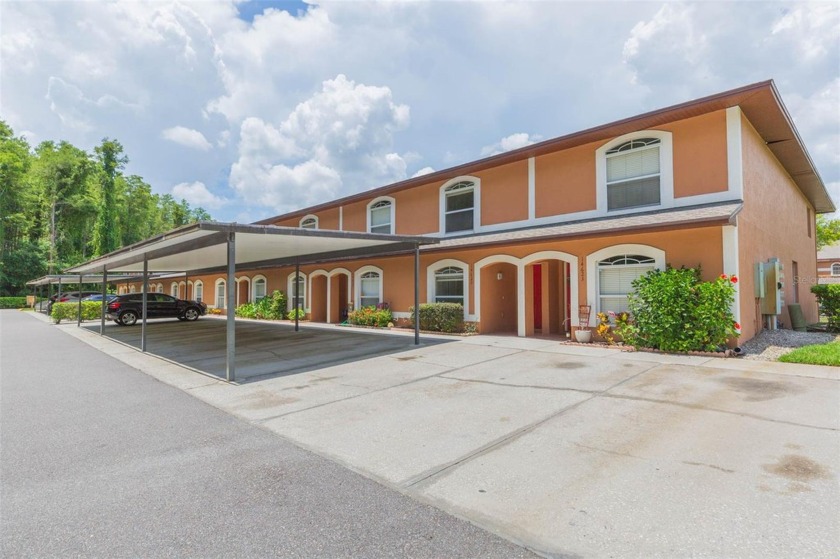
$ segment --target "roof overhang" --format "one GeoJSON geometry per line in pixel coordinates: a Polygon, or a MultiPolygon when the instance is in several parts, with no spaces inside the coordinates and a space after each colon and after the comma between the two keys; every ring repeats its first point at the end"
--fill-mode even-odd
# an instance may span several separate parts
{"type": "Polygon", "coordinates": [[[417,246],[436,243],[438,239],[427,237],[392,235],[306,229],[261,225],[213,222],[199,222],[148,239],[71,268],[68,273],[89,274],[114,271],[123,273],[142,272],[146,261],[149,272],[192,272],[198,270],[223,269],[227,264],[227,240],[233,237],[235,249],[235,265],[240,266],[259,267],[268,263],[274,265],[278,262],[306,264],[318,261],[326,256],[358,257],[390,254],[412,250],[417,246]]]}
{"type": "MultiPolygon", "coordinates": [[[[98,284],[103,282],[103,276],[100,272],[99,274],[82,274],[80,280],[80,274],[58,274],[48,275],[26,282],[27,286],[41,286],[53,284],[98,284]]],[[[118,276],[110,276],[106,279],[109,282],[125,281],[131,279],[135,276],[127,275],[122,275],[118,276]]]]}

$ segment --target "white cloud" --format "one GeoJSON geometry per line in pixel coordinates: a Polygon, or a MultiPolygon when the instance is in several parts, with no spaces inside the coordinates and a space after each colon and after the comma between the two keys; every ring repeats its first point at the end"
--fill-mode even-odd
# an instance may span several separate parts
{"type": "Polygon", "coordinates": [[[414,178],[425,175],[433,173],[436,170],[431,167],[427,166],[420,169],[412,175],[412,178],[414,178]]]}
{"type": "Polygon", "coordinates": [[[172,196],[177,200],[186,200],[192,207],[201,207],[205,209],[219,209],[229,201],[210,192],[204,183],[197,181],[190,183],[179,183],[172,188],[172,196]]]}
{"type": "Polygon", "coordinates": [[[533,144],[541,139],[540,135],[531,136],[527,133],[515,133],[501,139],[494,144],[486,146],[481,149],[481,156],[483,157],[495,155],[523,147],[533,144]]]}
{"type": "Polygon", "coordinates": [[[240,127],[239,158],[231,168],[230,183],[244,199],[259,201],[281,211],[326,201],[337,196],[348,194],[405,178],[407,164],[401,155],[392,151],[394,133],[407,127],[410,119],[408,106],[394,103],[390,88],[358,84],[339,74],[335,79],[323,81],[321,90],[300,104],[277,126],[255,117],[246,118],[240,127]]]}
{"type": "Polygon", "coordinates": [[[181,126],[175,126],[162,131],[162,137],[178,144],[191,148],[206,151],[212,149],[212,146],[202,133],[199,131],[181,126]]]}
{"type": "Polygon", "coordinates": [[[840,32],[840,11],[837,4],[817,2],[810,2],[798,6],[788,12],[772,26],[772,35],[787,35],[796,47],[798,53],[807,61],[825,56],[831,49],[836,52],[838,36],[840,32]]]}

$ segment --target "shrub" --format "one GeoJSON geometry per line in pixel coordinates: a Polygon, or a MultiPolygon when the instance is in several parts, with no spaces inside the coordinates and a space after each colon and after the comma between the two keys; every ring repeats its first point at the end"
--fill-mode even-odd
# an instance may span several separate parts
{"type": "Polygon", "coordinates": [[[637,347],[646,347],[675,352],[700,351],[719,351],[725,346],[729,338],[734,337],[740,327],[734,320],[731,309],[735,294],[734,285],[738,280],[724,275],[711,282],[701,282],[699,269],[683,268],[677,269],[669,268],[664,271],[654,269],[633,282],[634,292],[629,297],[629,305],[633,323],[624,328],[625,341],[637,347]]]}
{"type": "Polygon", "coordinates": [[[295,320],[297,314],[298,320],[305,320],[305,311],[302,309],[291,309],[287,314],[287,319],[291,320],[295,320]]]}
{"type": "MultiPolygon", "coordinates": [[[[462,332],[464,329],[464,310],[462,305],[454,303],[428,303],[420,305],[420,328],[423,330],[445,332],[449,333],[462,332]]],[[[414,307],[411,307],[411,321],[414,325],[415,316],[414,307]]]]}
{"type": "Polygon", "coordinates": [[[393,316],[392,311],[388,308],[378,308],[375,306],[366,306],[353,311],[348,314],[348,323],[356,325],[383,327],[387,327],[389,323],[393,323],[393,316]]]}
{"type": "Polygon", "coordinates": [[[250,302],[238,306],[235,310],[235,316],[239,317],[248,318],[256,318],[256,305],[250,302]]]}
{"type": "Polygon", "coordinates": [[[820,285],[812,285],[811,292],[815,294],[819,303],[820,311],[828,320],[828,325],[827,327],[829,331],[840,331],[840,284],[824,284],[820,285]]]}
{"type": "MultiPolygon", "coordinates": [[[[66,303],[55,303],[52,305],[51,316],[55,323],[60,324],[61,320],[78,320],[78,302],[68,302],[66,303]]],[[[82,321],[101,319],[102,303],[94,301],[82,301],[82,321]]]]}
{"type": "Polygon", "coordinates": [[[256,318],[274,320],[281,320],[286,314],[287,299],[285,295],[282,291],[274,290],[270,296],[262,298],[255,306],[256,318]]]}
{"type": "Polygon", "coordinates": [[[0,309],[16,309],[25,308],[27,305],[26,300],[26,296],[22,297],[0,297],[0,309]]]}

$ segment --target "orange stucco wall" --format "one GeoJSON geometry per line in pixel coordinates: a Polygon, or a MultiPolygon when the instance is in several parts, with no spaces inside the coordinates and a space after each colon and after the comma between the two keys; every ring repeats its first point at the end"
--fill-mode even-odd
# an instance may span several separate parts
{"type": "MultiPolygon", "coordinates": [[[[744,195],[744,208],[738,217],[739,266],[741,277],[740,291],[742,338],[749,339],[762,328],[761,317],[753,288],[755,263],[765,261],[772,257],[779,258],[784,266],[785,284],[785,304],[793,301],[794,289],[798,288],[800,305],[808,322],[817,322],[817,306],[815,297],[810,292],[810,286],[816,283],[816,242],[814,234],[813,209],[762,139],[746,118],[742,118],[742,136],[744,195]],[[792,277],[792,261],[798,264],[799,282],[792,277]]],[[[790,321],[786,305],[779,319],[789,328],[790,321]]]]}
{"type": "Polygon", "coordinates": [[[440,231],[439,218],[439,200],[441,183],[431,183],[400,192],[394,195],[396,202],[396,234],[414,235],[434,233],[440,231]]]}
{"type": "Polygon", "coordinates": [[[535,195],[536,217],[544,217],[596,209],[596,160],[595,153],[601,142],[584,145],[535,158],[535,195]]]}
{"type": "Polygon", "coordinates": [[[480,179],[481,197],[481,223],[485,225],[524,220],[528,219],[528,162],[525,160],[485,170],[475,175],[480,179]]]}
{"type": "Polygon", "coordinates": [[[661,126],[659,129],[672,132],[674,168],[674,198],[689,196],[726,191],[728,186],[726,127],[726,114],[725,109],[711,113],[661,126]]]}

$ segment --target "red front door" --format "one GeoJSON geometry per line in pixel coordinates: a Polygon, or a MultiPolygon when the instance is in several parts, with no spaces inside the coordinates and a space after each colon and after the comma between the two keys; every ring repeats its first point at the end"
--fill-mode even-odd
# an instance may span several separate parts
{"type": "Polygon", "coordinates": [[[533,302],[534,306],[533,310],[534,320],[534,330],[542,330],[542,283],[541,264],[535,264],[533,267],[533,302]]]}

